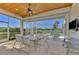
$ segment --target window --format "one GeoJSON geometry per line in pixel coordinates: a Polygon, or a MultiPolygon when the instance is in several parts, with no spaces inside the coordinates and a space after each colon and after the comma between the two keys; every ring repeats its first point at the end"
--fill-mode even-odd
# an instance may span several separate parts
{"type": "Polygon", "coordinates": [[[15,38],[15,34],[21,33],[20,32],[20,20],[6,15],[2,14],[0,14],[0,40],[3,40],[8,38],[8,23],[9,25],[9,36],[10,40],[11,38],[15,38]]]}
{"type": "Polygon", "coordinates": [[[61,35],[62,32],[63,34],[63,28],[64,22],[64,18],[58,18],[60,19],[56,18],[58,19],[52,19],[39,21],[31,22],[25,22],[24,24],[25,32],[23,33],[27,34],[31,32],[33,28],[33,33],[36,34],[36,33],[41,34],[46,34],[55,35],[59,35],[57,34],[61,35]]]}
{"type": "Polygon", "coordinates": [[[32,27],[32,23],[30,22],[24,22],[24,34],[30,34],[31,32],[32,27]]]}
{"type": "Polygon", "coordinates": [[[0,21],[4,22],[8,22],[8,16],[3,14],[0,14],[0,21]]]}
{"type": "Polygon", "coordinates": [[[9,17],[9,27],[16,28],[20,28],[20,20],[12,17],[9,17]]]}
{"type": "Polygon", "coordinates": [[[20,33],[20,20],[12,17],[9,17],[9,29],[10,35],[10,39],[14,39],[15,37],[15,35],[20,33]]]}
{"type": "Polygon", "coordinates": [[[8,22],[8,16],[1,14],[0,15],[0,42],[7,40],[7,34],[8,22]]]}

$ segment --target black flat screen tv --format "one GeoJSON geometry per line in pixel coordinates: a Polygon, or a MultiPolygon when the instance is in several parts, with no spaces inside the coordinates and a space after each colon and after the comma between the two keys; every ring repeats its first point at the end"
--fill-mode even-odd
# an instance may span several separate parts
{"type": "Polygon", "coordinates": [[[72,29],[77,31],[79,27],[79,19],[75,18],[77,19],[72,20],[74,21],[69,22],[69,29],[71,30],[72,29]]]}

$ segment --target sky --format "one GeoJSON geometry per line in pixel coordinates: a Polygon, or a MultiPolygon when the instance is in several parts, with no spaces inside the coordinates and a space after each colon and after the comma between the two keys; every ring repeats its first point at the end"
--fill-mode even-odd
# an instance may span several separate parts
{"type": "MultiPolygon", "coordinates": [[[[61,28],[62,28],[62,24],[64,23],[64,19],[62,18],[60,19],[55,19],[57,20],[53,19],[50,19],[42,21],[34,22],[33,21],[33,26],[37,25],[38,28],[52,28],[54,23],[55,23],[56,20],[60,21],[59,22],[58,27],[61,28]]],[[[9,17],[9,26],[12,27],[20,27],[20,20],[19,20],[15,18],[9,17]]],[[[8,16],[1,14],[0,15],[0,21],[3,21],[8,22],[8,16]]],[[[25,22],[24,24],[24,28],[32,28],[32,22],[25,22]]],[[[4,23],[0,22],[0,27],[7,27],[7,23],[4,23]]]]}

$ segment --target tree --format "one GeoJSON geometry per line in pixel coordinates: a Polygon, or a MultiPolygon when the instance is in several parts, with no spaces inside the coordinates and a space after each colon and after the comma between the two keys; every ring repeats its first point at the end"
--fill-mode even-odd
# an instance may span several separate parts
{"type": "Polygon", "coordinates": [[[55,30],[59,28],[58,27],[59,21],[56,21],[53,26],[54,31],[55,30]]]}
{"type": "Polygon", "coordinates": [[[58,27],[59,21],[55,21],[54,25],[53,23],[53,27],[52,31],[53,29],[52,33],[53,31],[52,35],[54,35],[54,37],[58,37],[59,35],[58,30],[59,32],[58,27]]]}

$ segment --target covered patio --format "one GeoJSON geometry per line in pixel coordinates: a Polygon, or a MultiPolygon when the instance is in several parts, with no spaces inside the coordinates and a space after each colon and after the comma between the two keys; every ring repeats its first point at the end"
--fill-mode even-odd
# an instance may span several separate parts
{"type": "MultiPolygon", "coordinates": [[[[13,55],[11,54],[16,55],[16,54],[19,55],[33,55],[31,54],[36,55],[34,54],[39,55],[61,55],[65,54],[63,55],[70,54],[79,54],[77,53],[68,53],[70,52],[69,45],[70,45],[69,43],[70,39],[69,41],[70,36],[69,25],[71,15],[70,15],[73,8],[71,7],[76,4],[68,3],[0,3],[0,14],[6,15],[7,17],[7,23],[4,19],[4,21],[0,20],[0,23],[4,23],[8,25],[6,25],[7,30],[6,31],[7,35],[5,39],[4,41],[4,39],[0,41],[1,42],[0,47],[0,54],[7,54],[11,55],[9,54],[13,55]],[[63,25],[62,35],[57,36],[53,34],[55,32],[52,32],[52,28],[50,28],[52,27],[48,28],[48,33],[45,29],[45,28],[40,29],[39,26],[39,25],[41,26],[39,22],[40,21],[50,20],[53,19],[57,21],[61,19],[63,19],[64,20],[63,25]],[[14,18],[19,20],[19,24],[20,26],[18,28],[18,32],[13,35],[15,36],[9,36],[11,35],[10,31],[11,33],[10,20],[11,18],[10,17],[14,18]],[[24,25],[28,25],[26,24],[30,23],[31,27],[30,25],[30,28],[26,28],[28,27],[24,25]],[[29,30],[26,30],[27,29],[29,30]]],[[[43,21],[42,23],[44,23],[43,21]]]]}

